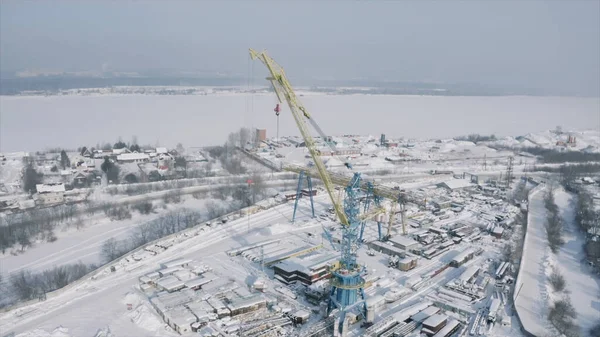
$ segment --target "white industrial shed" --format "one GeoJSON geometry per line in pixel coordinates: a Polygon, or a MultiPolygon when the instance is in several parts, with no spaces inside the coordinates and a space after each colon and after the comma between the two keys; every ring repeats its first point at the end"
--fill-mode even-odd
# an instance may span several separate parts
{"type": "Polygon", "coordinates": [[[438,187],[448,189],[446,190],[452,191],[464,189],[472,186],[472,185],[469,180],[465,179],[453,179],[441,183],[437,185],[438,187]]]}

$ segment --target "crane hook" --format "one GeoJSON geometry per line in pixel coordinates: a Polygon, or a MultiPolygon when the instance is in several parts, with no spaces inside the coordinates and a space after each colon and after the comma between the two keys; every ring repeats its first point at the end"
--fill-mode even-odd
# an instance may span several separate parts
{"type": "Polygon", "coordinates": [[[274,109],[276,116],[279,116],[280,112],[280,105],[278,104],[276,104],[276,107],[274,109]]]}

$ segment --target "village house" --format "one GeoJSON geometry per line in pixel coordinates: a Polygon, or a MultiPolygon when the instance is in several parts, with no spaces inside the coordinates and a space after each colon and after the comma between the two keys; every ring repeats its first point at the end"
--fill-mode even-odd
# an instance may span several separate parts
{"type": "Polygon", "coordinates": [[[144,153],[125,153],[117,156],[117,162],[122,163],[145,163],[150,161],[150,157],[146,154],[144,153]]]}
{"type": "Polygon", "coordinates": [[[63,183],[57,183],[55,184],[37,184],[36,187],[37,193],[34,198],[37,205],[41,205],[43,206],[61,203],[63,203],[64,199],[65,187],[63,183]]]}

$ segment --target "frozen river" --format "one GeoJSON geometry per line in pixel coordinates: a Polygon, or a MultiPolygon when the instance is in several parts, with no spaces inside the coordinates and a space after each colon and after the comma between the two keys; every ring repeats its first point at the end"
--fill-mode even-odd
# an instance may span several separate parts
{"type": "MultiPolygon", "coordinates": [[[[24,150],[33,151],[50,147],[74,148],[85,145],[92,146],[107,141],[114,143],[120,135],[127,142],[135,135],[141,144],[172,146],[179,142],[187,146],[215,145],[224,142],[228,133],[243,126],[266,128],[268,137],[275,137],[276,119],[273,111],[276,101],[274,94],[216,94],[186,96],[131,95],[23,97],[0,96],[0,151],[5,152],[24,150]]],[[[542,97],[512,96],[495,97],[358,95],[320,95],[307,93],[300,98],[327,134],[371,134],[376,136],[385,132],[389,137],[430,138],[449,137],[473,133],[515,136],[554,128],[559,124],[565,129],[600,129],[600,98],[542,97]]],[[[285,107],[280,118],[280,135],[298,135],[294,122],[285,107]]]]}

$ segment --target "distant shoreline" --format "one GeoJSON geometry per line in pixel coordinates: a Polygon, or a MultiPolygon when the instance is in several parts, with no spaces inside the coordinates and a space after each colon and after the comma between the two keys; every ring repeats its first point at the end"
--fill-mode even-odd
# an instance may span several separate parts
{"type": "MultiPolygon", "coordinates": [[[[18,77],[0,77],[0,96],[63,95],[64,92],[83,91],[97,91],[116,90],[126,88],[161,88],[179,92],[187,90],[196,90],[200,88],[211,88],[215,90],[234,88],[246,90],[250,88],[259,89],[266,89],[268,84],[262,77],[250,79],[239,77],[166,77],[160,76],[136,77],[75,77],[53,76],[18,77]]],[[[592,95],[587,95],[576,92],[517,87],[507,87],[475,83],[439,83],[395,81],[362,79],[348,80],[309,80],[291,79],[294,87],[301,91],[306,91],[335,94],[423,95],[428,96],[528,96],[541,97],[548,96],[571,97],[599,97],[592,95]]]]}
{"type": "MultiPolygon", "coordinates": [[[[249,88],[245,86],[178,86],[148,85],[146,86],[116,86],[97,88],[79,88],[50,90],[25,90],[12,94],[0,93],[0,97],[9,98],[26,97],[30,98],[37,97],[61,97],[70,96],[89,97],[112,96],[216,96],[239,95],[273,95],[272,90],[265,86],[249,88]]],[[[391,88],[361,87],[304,87],[300,86],[295,89],[298,96],[318,96],[364,95],[373,96],[442,97],[551,97],[600,99],[596,96],[550,95],[543,95],[516,93],[496,94],[474,94],[451,92],[445,89],[423,89],[419,92],[414,90],[407,90],[391,88]]]]}

